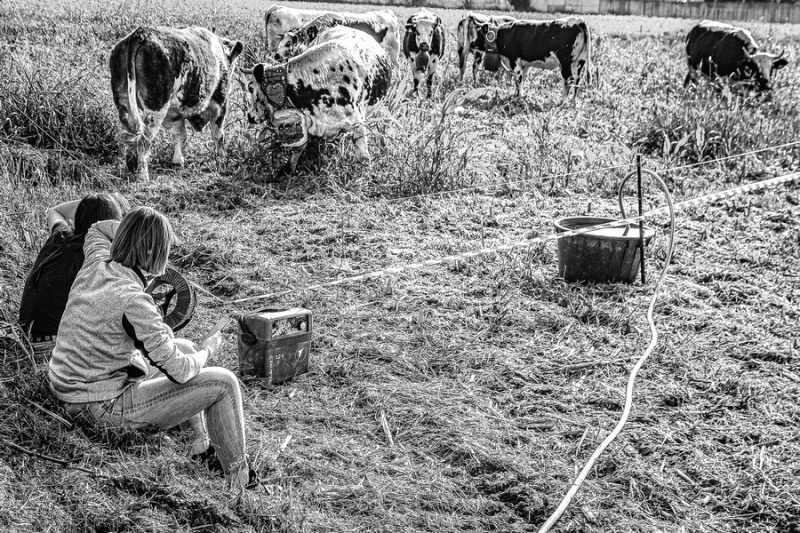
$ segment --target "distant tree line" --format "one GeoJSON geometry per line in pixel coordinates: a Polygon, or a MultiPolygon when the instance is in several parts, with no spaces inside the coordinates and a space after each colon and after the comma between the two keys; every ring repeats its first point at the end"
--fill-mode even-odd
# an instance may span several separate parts
{"type": "MultiPolygon", "coordinates": [[[[739,0],[743,3],[749,2],[754,3],[764,3],[787,4],[794,4],[800,2],[800,0],[739,0]]],[[[738,0],[703,0],[707,3],[724,3],[733,1],[734,2],[738,0]]]]}

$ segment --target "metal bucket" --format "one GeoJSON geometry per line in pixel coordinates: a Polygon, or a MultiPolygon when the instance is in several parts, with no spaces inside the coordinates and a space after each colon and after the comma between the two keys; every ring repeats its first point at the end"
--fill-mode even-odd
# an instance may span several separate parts
{"type": "MultiPolygon", "coordinates": [[[[558,240],[558,273],[567,281],[586,281],[602,283],[620,282],[633,283],[639,271],[641,259],[639,251],[639,226],[621,224],[558,240]]],[[[613,218],[580,216],[563,218],[554,222],[558,233],[616,221],[613,218]]],[[[644,232],[645,245],[651,240],[655,233],[653,229],[645,227],[644,232]]]]}

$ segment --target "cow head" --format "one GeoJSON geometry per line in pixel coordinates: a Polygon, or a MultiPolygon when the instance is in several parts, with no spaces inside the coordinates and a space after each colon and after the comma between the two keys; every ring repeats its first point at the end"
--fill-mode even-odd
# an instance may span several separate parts
{"type": "Polygon", "coordinates": [[[475,48],[478,35],[478,26],[488,23],[488,18],[481,15],[472,14],[468,16],[467,29],[467,33],[466,38],[471,47],[475,48]]]}
{"type": "Polygon", "coordinates": [[[413,15],[408,19],[406,26],[407,33],[413,33],[418,47],[420,51],[427,52],[431,51],[435,31],[441,26],[442,22],[439,16],[426,12],[413,15]]]}
{"type": "Polygon", "coordinates": [[[476,37],[474,43],[475,47],[481,50],[487,50],[487,43],[491,43],[493,44],[496,39],[498,27],[488,22],[487,22],[476,25],[476,37]]]}
{"type": "Polygon", "coordinates": [[[306,27],[288,30],[278,44],[273,58],[277,61],[285,61],[304,52],[312,41],[320,34],[320,27],[314,25],[310,25],[306,27]]]}
{"type": "Polygon", "coordinates": [[[261,124],[265,122],[271,122],[274,116],[274,108],[270,103],[264,90],[263,84],[266,70],[271,65],[266,63],[261,63],[256,65],[251,69],[240,68],[239,71],[238,81],[243,91],[247,110],[247,116],[249,124],[261,124]]]}
{"type": "Polygon", "coordinates": [[[297,49],[300,42],[299,31],[297,28],[286,32],[277,45],[273,58],[278,61],[283,61],[297,54],[297,49]]]}
{"type": "Polygon", "coordinates": [[[741,79],[748,80],[752,80],[760,91],[770,91],[772,88],[772,76],[773,72],[782,68],[788,64],[788,60],[784,57],[784,50],[779,54],[773,54],[761,52],[751,54],[746,48],[744,51],[744,58],[740,63],[739,68],[739,72],[741,79]]]}
{"type": "Polygon", "coordinates": [[[285,20],[288,16],[284,14],[275,13],[280,10],[280,6],[276,5],[272,5],[267,11],[265,15],[265,31],[267,38],[267,51],[274,51],[288,28],[287,27],[292,22],[289,20],[285,20]]]}

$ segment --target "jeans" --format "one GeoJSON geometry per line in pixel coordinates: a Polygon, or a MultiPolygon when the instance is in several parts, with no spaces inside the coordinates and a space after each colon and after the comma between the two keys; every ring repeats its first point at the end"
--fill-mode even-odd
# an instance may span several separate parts
{"type": "Polygon", "coordinates": [[[106,428],[141,428],[152,427],[167,429],[191,419],[205,414],[205,420],[211,442],[214,446],[228,480],[246,479],[248,470],[246,451],[242,398],[238,379],[231,371],[220,367],[201,368],[200,373],[183,384],[174,383],[160,373],[131,385],[118,397],[108,401],[77,404],[65,404],[65,410],[70,417],[85,413],[99,426],[106,428]]]}

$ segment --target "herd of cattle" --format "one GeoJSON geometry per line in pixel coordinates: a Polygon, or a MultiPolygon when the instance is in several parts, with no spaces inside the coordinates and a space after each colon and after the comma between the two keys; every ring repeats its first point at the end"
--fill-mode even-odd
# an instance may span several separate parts
{"type": "MultiPolygon", "coordinates": [[[[126,143],[126,164],[138,179],[148,179],[148,158],[153,140],[162,126],[170,130],[175,140],[173,163],[182,166],[186,121],[198,132],[208,124],[219,153],[224,153],[224,124],[231,79],[237,80],[245,96],[250,124],[265,124],[273,133],[275,145],[290,150],[289,171],[293,171],[310,135],[327,139],[346,131],[353,131],[358,156],[369,160],[365,109],[387,95],[394,73],[400,66],[400,48],[413,73],[413,92],[417,94],[424,79],[429,98],[439,63],[446,55],[446,33],[440,17],[424,8],[406,19],[402,41],[398,20],[389,10],[360,13],[337,13],[272,5],[265,14],[267,58],[249,69],[234,67],[245,46],[239,41],[222,38],[206,28],[138,28],[115,45],[110,58],[112,92],[126,143]]],[[[513,73],[518,97],[522,92],[522,84],[530,67],[560,70],[566,98],[582,79],[591,82],[591,36],[585,21],[575,17],[547,21],[519,20],[506,16],[488,16],[469,12],[458,24],[456,33],[460,80],[464,77],[468,57],[473,57],[473,78],[477,80],[479,69],[497,70],[500,66],[513,73]]],[[[684,84],[688,85],[701,75],[744,83],[758,91],[770,91],[773,72],[789,64],[783,53],[777,55],[760,51],[749,30],[705,20],[690,30],[685,43],[689,69],[684,84]]]]}

